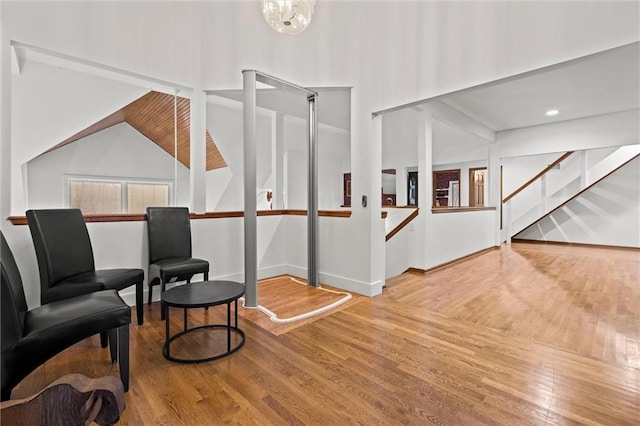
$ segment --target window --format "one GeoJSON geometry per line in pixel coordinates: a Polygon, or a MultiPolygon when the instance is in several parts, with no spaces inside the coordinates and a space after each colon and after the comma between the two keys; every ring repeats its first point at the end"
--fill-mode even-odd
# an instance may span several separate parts
{"type": "Polygon", "coordinates": [[[162,207],[170,205],[170,195],[171,183],[165,182],[145,182],[121,180],[114,180],[85,178],[69,178],[68,193],[69,206],[73,208],[80,208],[84,214],[109,214],[132,213],[144,213],[147,206],[155,206],[162,207]]]}
{"type": "Polygon", "coordinates": [[[129,213],[144,213],[147,206],[162,207],[169,206],[169,184],[131,183],[126,183],[127,193],[127,205],[129,213]]]}

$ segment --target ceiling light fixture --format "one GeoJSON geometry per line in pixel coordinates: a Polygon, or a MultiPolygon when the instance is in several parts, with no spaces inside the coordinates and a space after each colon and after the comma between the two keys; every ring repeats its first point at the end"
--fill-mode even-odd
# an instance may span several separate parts
{"type": "Polygon", "coordinates": [[[316,0],[263,0],[262,12],[265,19],[270,26],[279,33],[298,34],[305,30],[310,23],[314,10],[316,0]]]}
{"type": "Polygon", "coordinates": [[[558,114],[560,112],[556,109],[551,109],[553,110],[548,110],[546,113],[547,116],[554,116],[558,114]]]}

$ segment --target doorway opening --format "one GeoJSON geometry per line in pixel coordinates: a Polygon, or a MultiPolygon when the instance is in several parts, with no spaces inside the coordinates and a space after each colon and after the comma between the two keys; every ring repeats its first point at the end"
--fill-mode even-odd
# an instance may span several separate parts
{"type": "Polygon", "coordinates": [[[469,207],[478,207],[485,206],[485,185],[487,169],[486,167],[482,167],[478,168],[469,168],[469,207]]]}

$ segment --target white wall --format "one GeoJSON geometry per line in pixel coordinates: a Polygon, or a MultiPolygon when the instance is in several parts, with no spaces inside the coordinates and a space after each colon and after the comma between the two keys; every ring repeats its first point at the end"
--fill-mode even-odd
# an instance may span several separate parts
{"type": "Polygon", "coordinates": [[[491,247],[495,245],[495,238],[494,229],[496,217],[495,211],[483,211],[431,214],[427,221],[427,249],[426,264],[420,268],[428,269],[491,247]]]}
{"type": "MultiPolygon", "coordinates": [[[[242,111],[241,107],[226,107],[210,100],[207,104],[207,128],[226,162],[228,167],[223,169],[211,170],[206,173],[207,186],[207,211],[234,211],[243,210],[244,206],[243,166],[243,130],[242,111]]],[[[270,118],[264,115],[258,115],[256,121],[256,136],[259,156],[257,180],[259,189],[263,189],[263,185],[268,181],[270,175],[271,147],[271,125],[270,118]]]]}
{"type": "Polygon", "coordinates": [[[434,119],[433,122],[433,165],[443,165],[447,164],[468,162],[482,160],[486,163],[488,159],[489,151],[489,141],[469,133],[463,130],[434,119]]]}
{"type": "MultiPolygon", "coordinates": [[[[383,284],[382,280],[373,285],[366,281],[355,279],[359,269],[368,254],[366,251],[354,252],[349,229],[354,226],[354,217],[348,218],[320,217],[318,224],[318,276],[320,282],[339,288],[369,296],[373,296],[381,293],[383,284]]],[[[306,277],[307,259],[306,233],[307,221],[306,216],[285,216],[283,220],[287,221],[287,272],[295,276],[306,277]]],[[[376,224],[380,233],[384,236],[384,221],[380,217],[376,224]]]]}
{"type": "MultiPolygon", "coordinates": [[[[500,132],[497,135],[499,155],[503,166],[503,197],[507,196],[537,174],[567,151],[589,150],[587,156],[587,168],[591,168],[599,161],[620,146],[628,146],[640,143],[640,122],[637,110],[586,118],[500,132]]],[[[547,177],[546,191],[547,197],[551,197],[559,188],[569,185],[547,201],[547,212],[580,190],[580,172],[581,166],[580,153],[575,153],[562,163],[562,170],[550,171],[547,177]]],[[[511,216],[515,232],[539,218],[543,212],[540,203],[542,188],[542,182],[538,180],[518,194],[511,202],[511,216]]],[[[626,226],[634,226],[631,222],[626,226]]]]}
{"type": "MultiPolygon", "coordinates": [[[[294,37],[277,34],[266,25],[256,2],[53,2],[0,2],[3,49],[0,81],[5,82],[10,69],[8,42],[13,39],[179,83],[202,86],[209,89],[242,87],[240,70],[254,68],[306,86],[352,86],[351,125],[352,138],[351,153],[352,190],[355,200],[378,193],[382,143],[371,123],[371,112],[492,80],[637,40],[639,24],[638,4],[633,2],[492,2],[323,2],[318,4],[312,24],[305,32],[294,37]]],[[[331,256],[338,250],[345,254],[336,269],[350,279],[376,287],[384,279],[384,231],[377,202],[363,209],[357,201],[341,237],[345,246],[333,246],[331,256]]],[[[12,174],[2,179],[20,180],[18,152],[34,148],[31,144],[3,139],[3,155],[12,155],[12,174]]],[[[24,248],[27,235],[4,222],[2,226],[16,245],[24,248]]],[[[106,244],[115,247],[136,241],[105,234],[106,244]]],[[[11,126],[11,114],[2,109],[2,126],[11,126]]],[[[11,191],[11,184],[3,180],[2,192],[11,191]]]]}
{"type": "Polygon", "coordinates": [[[145,89],[74,71],[67,70],[33,61],[25,62],[19,75],[12,75],[12,139],[14,143],[11,151],[13,168],[12,179],[12,199],[11,210],[13,214],[24,214],[27,204],[24,177],[22,168],[27,162],[71,136],[111,114],[146,93],[145,89]]]}
{"type": "Polygon", "coordinates": [[[518,234],[518,238],[546,241],[566,242],[630,247],[640,248],[640,157],[636,159],[598,183],[545,218],[518,234]]]}
{"type": "Polygon", "coordinates": [[[411,109],[403,109],[382,115],[382,169],[397,169],[403,167],[418,167],[418,162],[417,158],[418,152],[418,135],[417,131],[418,121],[418,116],[415,110],[411,109]]]}
{"type": "Polygon", "coordinates": [[[385,243],[385,278],[390,278],[401,274],[414,265],[414,260],[412,255],[415,251],[415,242],[416,234],[414,224],[410,223],[401,230],[385,243]]]}
{"type": "MultiPolygon", "coordinates": [[[[242,110],[237,107],[225,106],[215,102],[209,102],[207,110],[207,126],[229,168],[207,171],[207,211],[243,210],[243,171],[242,110]]],[[[342,174],[349,170],[349,155],[350,141],[348,132],[332,129],[327,126],[320,126],[318,134],[318,204],[320,209],[337,209],[342,203],[342,174]]],[[[307,156],[306,145],[307,141],[306,124],[303,120],[285,117],[283,135],[283,156],[289,155],[292,162],[287,168],[292,175],[287,176],[292,188],[284,188],[291,202],[285,208],[306,209],[307,201],[307,156]]],[[[273,183],[272,158],[272,124],[270,116],[265,110],[257,116],[256,132],[258,149],[257,156],[257,185],[259,190],[276,190],[273,183]]]]}
{"type": "MultiPolygon", "coordinates": [[[[38,157],[28,162],[28,207],[33,209],[44,208],[57,208],[69,206],[65,196],[66,178],[75,176],[105,178],[136,179],[154,179],[174,182],[174,158],[126,123],[121,123],[91,135],[38,157]]],[[[177,197],[174,205],[189,206],[189,170],[178,162],[177,197]]]]}

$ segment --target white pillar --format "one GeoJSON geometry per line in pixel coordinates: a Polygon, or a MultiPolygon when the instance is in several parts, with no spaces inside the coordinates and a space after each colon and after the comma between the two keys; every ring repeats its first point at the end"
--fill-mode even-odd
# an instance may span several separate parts
{"type": "MultiPolygon", "coordinates": [[[[11,48],[9,44],[9,40],[4,31],[4,26],[0,26],[0,136],[0,214],[3,220],[11,214],[12,172],[12,164],[11,159],[12,155],[11,142],[11,48]]],[[[0,23],[2,19],[3,5],[0,3],[0,23]]]]}
{"type": "Polygon", "coordinates": [[[396,206],[405,206],[408,204],[407,193],[407,188],[408,176],[407,167],[397,167],[396,170],[396,206]]]}
{"type": "Polygon", "coordinates": [[[511,244],[512,226],[512,217],[511,206],[512,200],[510,200],[505,203],[504,218],[505,238],[506,244],[511,244]]]}
{"type": "MultiPolygon", "coordinates": [[[[384,283],[386,275],[386,251],[385,230],[384,221],[380,218],[382,213],[380,192],[382,175],[381,173],[382,161],[382,116],[378,115],[371,119],[370,127],[371,129],[370,139],[371,145],[371,164],[373,170],[369,169],[370,176],[375,176],[371,183],[373,187],[370,186],[370,195],[368,198],[369,211],[373,212],[371,234],[371,276],[373,281],[384,283]]],[[[354,199],[352,195],[352,207],[354,202],[361,202],[361,200],[354,199]]]]}
{"type": "Polygon", "coordinates": [[[193,89],[190,104],[190,210],[195,213],[206,213],[206,94],[202,89],[203,85],[202,40],[203,17],[200,6],[194,5],[192,11],[192,52],[191,68],[193,83],[193,89]]]}
{"type": "Polygon", "coordinates": [[[284,120],[284,116],[282,113],[274,112],[271,117],[271,121],[272,161],[272,175],[273,179],[272,196],[272,205],[273,209],[283,209],[284,208],[284,120]]]}
{"type": "Polygon", "coordinates": [[[432,121],[432,115],[430,111],[419,111],[417,119],[418,127],[417,131],[418,139],[418,188],[419,194],[418,198],[419,214],[415,223],[416,235],[416,242],[414,254],[413,266],[420,269],[427,269],[429,264],[428,260],[429,227],[432,217],[433,181],[433,155],[432,148],[433,144],[432,121]]]}
{"type": "Polygon", "coordinates": [[[489,206],[496,207],[495,230],[495,245],[499,246],[501,242],[501,229],[500,229],[502,209],[501,189],[500,168],[501,164],[499,156],[499,145],[495,142],[489,144],[488,151],[488,168],[485,177],[485,192],[486,190],[485,206],[489,206]]]}
{"type": "Polygon", "coordinates": [[[194,90],[192,94],[190,105],[190,195],[191,211],[197,213],[202,213],[206,212],[206,95],[204,91],[200,90],[194,90]]]}

